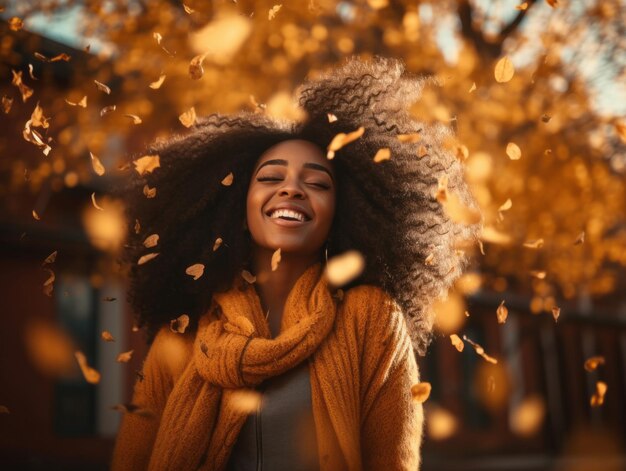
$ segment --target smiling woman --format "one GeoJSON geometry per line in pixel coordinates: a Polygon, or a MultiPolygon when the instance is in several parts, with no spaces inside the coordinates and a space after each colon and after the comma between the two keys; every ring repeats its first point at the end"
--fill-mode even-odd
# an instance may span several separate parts
{"type": "Polygon", "coordinates": [[[299,87],[299,103],[308,116],[304,122],[280,122],[256,112],[230,116],[212,115],[201,120],[191,133],[153,146],[147,153],[161,158],[159,167],[136,178],[127,190],[129,237],[125,259],[130,265],[129,299],[152,344],[144,365],[142,380],[136,383],[132,402],[150,414],[125,414],[113,456],[113,469],[171,469],[242,470],[255,469],[354,470],[367,469],[416,470],[419,466],[423,416],[421,403],[413,399],[412,388],[419,380],[414,352],[423,353],[431,336],[430,304],[460,275],[467,261],[459,244],[476,239],[480,224],[461,224],[450,220],[435,197],[441,181],[446,180],[461,204],[476,207],[462,178],[462,165],[442,143],[451,133],[442,126],[429,127],[411,118],[406,107],[419,96],[423,81],[405,76],[400,62],[378,58],[370,62],[352,61],[299,87]],[[325,276],[325,261],[350,250],[359,251],[366,261],[362,272],[339,291],[325,276]],[[144,264],[136,262],[146,254],[145,239],[158,234],[158,243],[148,251],[160,254],[144,264]],[[170,331],[169,322],[184,313],[192,321],[186,331],[170,331]],[[186,268],[200,264],[205,268],[199,277],[186,275],[186,268]],[[144,198],[142,189],[146,184],[159,190],[155,198],[144,198]]]}

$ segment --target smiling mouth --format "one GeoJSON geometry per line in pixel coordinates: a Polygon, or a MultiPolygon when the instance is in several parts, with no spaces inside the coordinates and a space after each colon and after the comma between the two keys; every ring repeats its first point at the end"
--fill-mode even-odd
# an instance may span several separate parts
{"type": "Polygon", "coordinates": [[[299,223],[303,223],[307,222],[312,219],[303,212],[285,209],[278,209],[276,210],[270,210],[265,215],[276,222],[281,221],[299,223]]]}

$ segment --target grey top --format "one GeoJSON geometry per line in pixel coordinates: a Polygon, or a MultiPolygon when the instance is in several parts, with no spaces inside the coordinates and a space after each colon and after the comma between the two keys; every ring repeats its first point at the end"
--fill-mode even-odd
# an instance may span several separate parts
{"type": "Polygon", "coordinates": [[[308,361],[305,360],[293,369],[279,376],[268,379],[256,389],[262,394],[261,408],[256,412],[249,415],[240,432],[231,453],[226,471],[319,471],[317,445],[312,410],[311,394],[308,361]]]}

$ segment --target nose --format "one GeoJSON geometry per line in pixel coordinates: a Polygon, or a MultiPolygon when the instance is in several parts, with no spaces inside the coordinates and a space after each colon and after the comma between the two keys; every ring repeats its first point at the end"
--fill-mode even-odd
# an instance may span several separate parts
{"type": "Polygon", "coordinates": [[[285,196],[293,198],[304,198],[304,193],[300,187],[296,182],[290,181],[285,181],[285,185],[278,191],[279,196],[285,196]]]}

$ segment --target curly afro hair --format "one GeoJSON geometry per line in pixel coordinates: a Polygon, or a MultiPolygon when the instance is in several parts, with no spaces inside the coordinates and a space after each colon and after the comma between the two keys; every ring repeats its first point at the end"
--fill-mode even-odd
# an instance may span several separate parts
{"type": "Polygon", "coordinates": [[[129,238],[121,260],[130,266],[128,299],[138,318],[138,324],[147,328],[149,343],[159,328],[183,313],[190,315],[192,330],[200,316],[210,308],[213,292],[229,289],[246,266],[250,253],[250,235],[244,231],[247,189],[255,163],[265,150],[286,139],[305,139],[325,150],[335,135],[365,127],[364,135],[337,151],[333,161],[337,182],[335,216],[329,236],[328,258],[353,248],[363,254],[367,264],[362,274],[343,289],[362,284],[376,285],[386,291],[402,308],[415,350],[422,356],[431,339],[433,320],[431,302],[444,294],[469,263],[466,254],[457,247],[477,239],[481,224],[461,224],[451,220],[435,197],[440,179],[446,175],[449,187],[468,207],[477,208],[463,177],[463,166],[445,142],[453,133],[441,124],[428,126],[410,117],[408,105],[418,100],[426,79],[407,76],[399,60],[377,57],[367,62],[352,57],[339,67],[306,82],[297,91],[300,106],[306,113],[306,120],[296,122],[274,119],[261,113],[243,112],[227,116],[214,114],[199,120],[188,134],[153,144],[147,153],[160,156],[160,167],[141,176],[135,174],[125,192],[129,238]],[[197,262],[205,265],[204,275],[195,281],[184,270],[197,262]],[[158,245],[148,250],[142,243],[150,234],[159,234],[158,245]],[[380,148],[390,149],[391,159],[375,162],[373,158],[380,148]],[[138,259],[150,251],[160,255],[145,264],[137,265],[138,259]],[[146,184],[159,190],[155,198],[145,198],[143,188],[146,184]],[[418,143],[397,138],[406,134],[420,134],[418,143]],[[230,186],[220,183],[231,171],[234,178],[230,186]],[[334,114],[338,120],[329,123],[328,113],[334,114]],[[218,237],[224,242],[214,250],[218,237]],[[137,234],[134,229],[138,220],[141,227],[137,234]],[[435,263],[426,260],[432,253],[435,263]]]}

